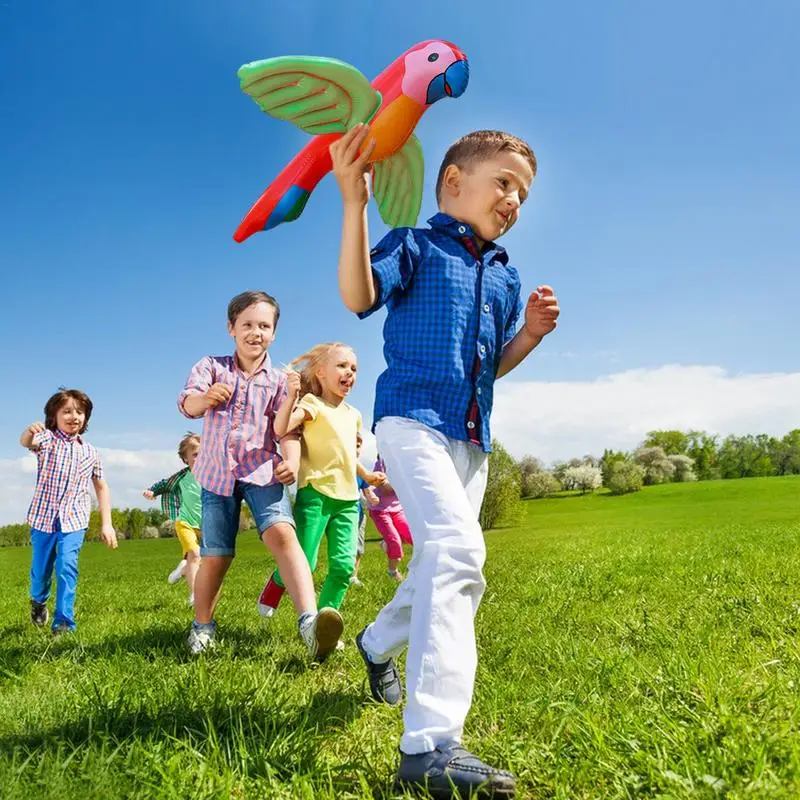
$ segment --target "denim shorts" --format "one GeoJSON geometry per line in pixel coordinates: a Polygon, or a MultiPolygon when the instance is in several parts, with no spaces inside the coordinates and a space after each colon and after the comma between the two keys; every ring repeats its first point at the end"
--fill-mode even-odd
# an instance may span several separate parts
{"type": "Polygon", "coordinates": [[[233,496],[222,496],[203,488],[201,496],[202,507],[201,542],[200,556],[234,556],[236,539],[239,529],[241,504],[244,500],[252,512],[259,534],[279,523],[285,523],[295,527],[289,496],[284,486],[278,483],[267,486],[262,486],[236,481],[233,496]]]}

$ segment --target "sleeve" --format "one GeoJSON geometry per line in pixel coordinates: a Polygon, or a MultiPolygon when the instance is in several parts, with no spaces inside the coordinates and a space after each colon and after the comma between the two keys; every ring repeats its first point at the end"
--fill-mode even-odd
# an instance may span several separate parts
{"type": "Polygon", "coordinates": [[[297,407],[302,409],[307,414],[311,421],[315,420],[319,412],[319,402],[317,397],[310,393],[308,393],[302,397],[298,403],[297,407]]]}
{"type": "Polygon", "coordinates": [[[356,409],[356,422],[357,436],[362,437],[363,426],[363,422],[361,413],[356,409]]]}
{"type": "Polygon", "coordinates": [[[92,473],[92,478],[98,480],[102,480],[104,477],[104,470],[102,462],[99,453],[94,449],[94,465],[92,473]]]}
{"type": "Polygon", "coordinates": [[[518,322],[522,311],[521,286],[519,278],[515,273],[515,280],[511,290],[512,296],[509,303],[509,310],[506,317],[503,338],[503,346],[507,345],[514,337],[517,331],[518,322]]]}
{"type": "Polygon", "coordinates": [[[50,447],[53,441],[53,435],[51,431],[46,429],[34,435],[31,444],[32,448],[34,448],[37,453],[42,452],[50,447]]]}
{"type": "Polygon", "coordinates": [[[189,395],[204,394],[211,386],[214,382],[213,367],[213,363],[211,357],[205,357],[198,362],[193,367],[182,391],[178,396],[177,403],[179,411],[186,417],[190,419],[195,419],[184,410],[184,402],[189,395]]]}
{"type": "Polygon", "coordinates": [[[160,496],[164,492],[167,487],[168,483],[168,479],[161,479],[152,485],[149,489],[153,494],[155,496],[160,496]]]}
{"type": "Polygon", "coordinates": [[[377,296],[375,304],[369,309],[358,314],[360,319],[364,319],[385,305],[394,292],[403,292],[408,288],[420,255],[418,246],[412,228],[398,228],[389,232],[370,253],[372,272],[376,282],[377,296]]]}

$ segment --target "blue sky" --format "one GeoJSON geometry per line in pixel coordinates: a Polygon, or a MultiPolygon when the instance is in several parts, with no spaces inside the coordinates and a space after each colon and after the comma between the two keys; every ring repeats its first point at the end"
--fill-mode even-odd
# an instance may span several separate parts
{"type": "MultiPolygon", "coordinates": [[[[272,358],[285,361],[318,341],[336,338],[355,345],[362,374],[352,401],[371,417],[372,387],[382,365],[379,318],[359,323],[338,301],[335,274],[341,208],[332,177],[320,184],[300,220],[237,245],[230,238],[242,215],[307,138],[301,131],[264,115],[239,89],[235,70],[245,62],[282,54],[328,55],[353,63],[371,78],[415,41],[448,38],[467,52],[472,72],[465,95],[432,106],[417,129],[428,163],[422,221],[435,211],[432,182],[447,144],[472,128],[505,128],[530,141],[539,158],[540,172],[519,224],[504,241],[527,289],[548,281],[556,288],[563,308],[561,326],[509,382],[586,383],[615,372],[673,364],[715,366],[734,374],[793,371],[797,365],[800,229],[800,53],[796,46],[800,9],[789,2],[714,2],[503,3],[502,15],[490,20],[484,3],[268,2],[252,0],[141,0],[137,3],[6,0],[0,6],[0,304],[0,357],[11,369],[0,441],[0,458],[18,459],[17,437],[60,384],[84,388],[96,402],[91,441],[109,447],[170,450],[186,425],[173,404],[192,363],[205,354],[229,352],[224,313],[229,297],[246,288],[264,288],[280,300],[283,314],[272,358]]],[[[373,212],[372,241],[386,231],[373,212]]]]}

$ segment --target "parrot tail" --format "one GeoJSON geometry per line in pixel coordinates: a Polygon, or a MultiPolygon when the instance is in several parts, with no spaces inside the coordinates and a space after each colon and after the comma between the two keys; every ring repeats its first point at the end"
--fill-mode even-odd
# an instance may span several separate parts
{"type": "Polygon", "coordinates": [[[318,183],[331,168],[331,162],[328,150],[328,140],[338,137],[319,136],[314,139],[292,160],[255,203],[239,225],[233,237],[236,242],[242,242],[254,233],[269,230],[283,223],[296,220],[301,214],[312,192],[318,183]]]}

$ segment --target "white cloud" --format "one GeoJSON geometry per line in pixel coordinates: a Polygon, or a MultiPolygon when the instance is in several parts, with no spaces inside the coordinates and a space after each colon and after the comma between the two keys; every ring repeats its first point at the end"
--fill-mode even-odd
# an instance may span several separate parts
{"type": "Polygon", "coordinates": [[[640,442],[647,431],[655,429],[700,429],[722,434],[767,433],[779,435],[800,426],[800,373],[730,374],[721,367],[668,365],[659,368],[630,370],[583,382],[519,382],[504,380],[497,383],[492,421],[493,434],[517,457],[530,453],[548,462],[591,453],[599,456],[605,448],[630,449],[640,442]]]}

